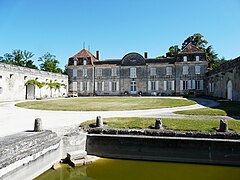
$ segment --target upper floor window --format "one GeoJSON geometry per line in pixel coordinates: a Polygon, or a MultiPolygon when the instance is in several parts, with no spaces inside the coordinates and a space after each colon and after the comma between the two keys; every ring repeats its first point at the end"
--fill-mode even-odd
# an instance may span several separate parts
{"type": "Polygon", "coordinates": [[[199,61],[200,60],[199,56],[196,56],[196,61],[199,61]]]}
{"type": "Polygon", "coordinates": [[[186,75],[188,74],[188,66],[183,66],[183,73],[181,74],[186,75]]]}
{"type": "Polygon", "coordinates": [[[195,66],[195,74],[200,74],[200,66],[195,66]]]}
{"type": "Polygon", "coordinates": [[[77,61],[78,60],[74,59],[74,66],[77,66],[77,61]]]}
{"type": "Polygon", "coordinates": [[[102,69],[96,69],[96,76],[102,76],[102,69]]]}
{"type": "Polygon", "coordinates": [[[172,67],[166,67],[166,75],[172,75],[172,67]]]}
{"type": "Polygon", "coordinates": [[[130,78],[136,78],[137,77],[136,73],[136,69],[137,68],[134,67],[130,68],[130,78]]]}
{"type": "Polygon", "coordinates": [[[83,60],[83,65],[86,65],[87,64],[87,60],[83,60]]]}
{"type": "Polygon", "coordinates": [[[85,76],[86,78],[87,74],[87,69],[85,67],[83,70],[83,76],[85,76]]]}
{"type": "Polygon", "coordinates": [[[184,56],[183,59],[184,62],[187,62],[187,56],[184,56]]]}
{"type": "Polygon", "coordinates": [[[117,68],[112,68],[111,71],[112,76],[117,76],[117,68]]]}
{"type": "Polygon", "coordinates": [[[150,68],[150,76],[156,76],[156,68],[152,68],[154,67],[150,68]]]}
{"type": "Polygon", "coordinates": [[[73,77],[77,77],[77,69],[73,69],[73,77]]]}

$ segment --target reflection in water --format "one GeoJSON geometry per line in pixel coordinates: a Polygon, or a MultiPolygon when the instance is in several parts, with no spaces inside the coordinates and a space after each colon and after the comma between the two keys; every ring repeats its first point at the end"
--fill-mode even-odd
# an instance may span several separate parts
{"type": "Polygon", "coordinates": [[[223,166],[203,165],[196,164],[174,163],[161,162],[141,161],[128,160],[110,159],[104,159],[97,160],[97,161],[90,165],[74,168],[67,165],[63,165],[61,169],[55,170],[49,170],[37,178],[37,180],[76,180],[74,179],[83,180],[144,180],[167,179],[182,179],[186,180],[199,179],[223,180],[227,179],[238,180],[240,179],[240,167],[223,166]]]}

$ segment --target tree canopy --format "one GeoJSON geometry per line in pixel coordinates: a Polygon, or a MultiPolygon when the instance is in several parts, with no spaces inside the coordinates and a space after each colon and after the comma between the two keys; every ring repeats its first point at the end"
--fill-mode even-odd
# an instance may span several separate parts
{"type": "Polygon", "coordinates": [[[34,61],[30,59],[35,55],[33,53],[25,50],[23,51],[19,49],[15,49],[17,50],[13,50],[12,53],[6,53],[2,56],[4,57],[0,57],[0,62],[7,63],[7,64],[11,64],[19,66],[26,67],[34,69],[38,69],[36,65],[34,65],[34,61]]]}
{"type": "Polygon", "coordinates": [[[56,58],[56,56],[51,54],[49,52],[43,55],[44,56],[39,57],[38,61],[41,62],[40,67],[41,70],[55,73],[62,73],[62,70],[58,67],[59,63],[59,62],[56,58]]]}

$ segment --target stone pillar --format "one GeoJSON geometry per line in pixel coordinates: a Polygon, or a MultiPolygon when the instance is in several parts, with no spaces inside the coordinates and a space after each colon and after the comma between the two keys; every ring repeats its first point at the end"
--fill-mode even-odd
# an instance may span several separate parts
{"type": "Polygon", "coordinates": [[[228,130],[228,125],[227,120],[220,119],[222,120],[220,120],[220,124],[219,131],[222,132],[227,132],[228,130]]]}
{"type": "Polygon", "coordinates": [[[162,129],[162,120],[160,119],[156,119],[155,124],[155,129],[162,129]]]}
{"type": "Polygon", "coordinates": [[[43,130],[42,126],[42,122],[41,118],[37,118],[35,119],[34,128],[34,132],[39,132],[43,130]]]}
{"type": "Polygon", "coordinates": [[[96,127],[103,127],[103,121],[101,117],[102,116],[97,116],[96,121],[96,127]]]}

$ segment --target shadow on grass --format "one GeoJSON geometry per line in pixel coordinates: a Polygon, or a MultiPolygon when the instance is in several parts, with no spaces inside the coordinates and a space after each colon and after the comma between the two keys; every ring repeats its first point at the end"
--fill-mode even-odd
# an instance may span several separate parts
{"type": "Polygon", "coordinates": [[[228,116],[232,117],[236,119],[240,119],[240,104],[235,102],[228,101],[224,101],[222,100],[217,102],[221,103],[220,104],[220,105],[216,107],[212,107],[212,109],[219,109],[225,111],[227,115],[228,116]]]}

